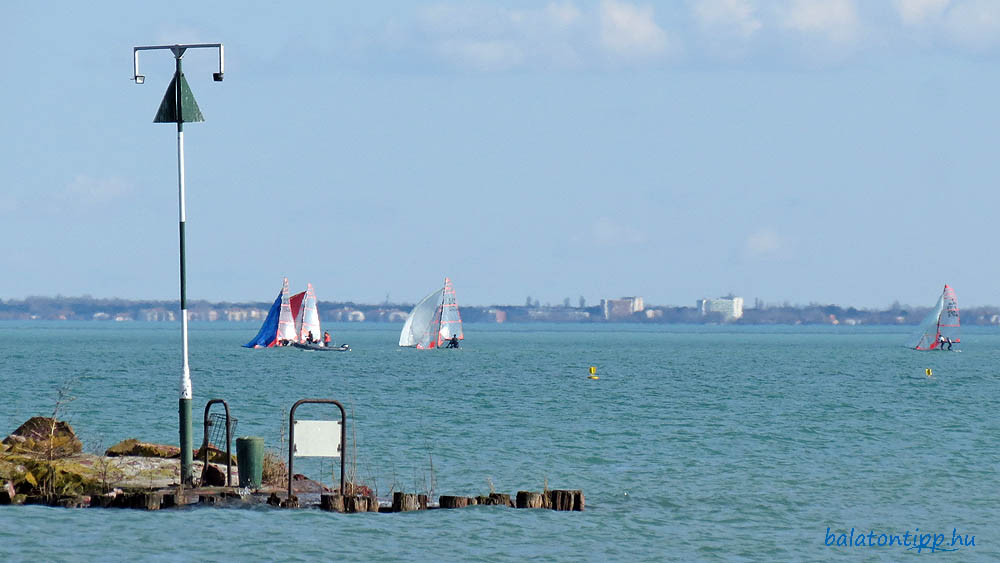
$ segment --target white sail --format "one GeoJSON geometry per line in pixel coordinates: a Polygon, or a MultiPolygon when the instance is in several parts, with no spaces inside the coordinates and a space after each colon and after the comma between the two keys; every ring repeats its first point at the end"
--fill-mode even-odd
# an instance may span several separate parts
{"type": "Polygon", "coordinates": [[[431,325],[438,311],[444,289],[442,288],[431,293],[421,300],[412,310],[406,320],[400,335],[399,346],[424,348],[428,347],[433,337],[431,329],[431,325]]]}
{"type": "Polygon", "coordinates": [[[295,326],[290,303],[289,286],[287,277],[284,278],[281,296],[281,304],[277,332],[277,337],[278,341],[285,340],[292,342],[297,341],[295,326]]]}
{"type": "Polygon", "coordinates": [[[319,341],[321,337],[320,325],[320,321],[317,308],[317,299],[312,285],[309,282],[302,305],[302,310],[299,316],[300,322],[298,337],[298,342],[307,342],[307,337],[311,331],[314,340],[319,341]]]}
{"type": "Polygon", "coordinates": [[[440,347],[446,342],[455,336],[459,340],[464,340],[464,335],[462,329],[462,323],[457,302],[456,293],[449,278],[445,278],[445,284],[443,289],[442,300],[440,308],[440,315],[437,320],[438,328],[438,335],[436,345],[440,347]]]}
{"type": "Polygon", "coordinates": [[[954,290],[950,286],[946,285],[934,308],[921,324],[914,342],[912,346],[918,350],[930,350],[939,349],[943,342],[950,342],[948,349],[960,341],[959,329],[960,329],[959,311],[954,290]]]}

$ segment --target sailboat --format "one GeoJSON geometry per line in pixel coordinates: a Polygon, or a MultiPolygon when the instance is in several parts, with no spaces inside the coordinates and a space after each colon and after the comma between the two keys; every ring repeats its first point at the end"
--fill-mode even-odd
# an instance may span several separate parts
{"type": "Polygon", "coordinates": [[[457,347],[457,341],[464,339],[462,324],[454,288],[450,279],[446,277],[443,287],[434,291],[421,300],[410,313],[405,322],[400,335],[399,346],[423,349],[439,348],[450,342],[455,342],[447,347],[457,347]]]}
{"type": "Polygon", "coordinates": [[[934,308],[921,324],[915,341],[912,345],[915,350],[930,350],[943,349],[952,350],[952,346],[960,342],[959,330],[960,326],[959,308],[954,290],[947,283],[934,308]]]}
{"type": "Polygon", "coordinates": [[[292,341],[290,345],[301,349],[325,351],[347,351],[351,348],[346,344],[339,346],[328,346],[320,340],[322,335],[317,307],[317,299],[312,284],[308,283],[302,304],[301,311],[296,320],[296,340],[292,341]],[[310,334],[314,340],[310,342],[310,334]]]}
{"type": "Polygon", "coordinates": [[[346,351],[350,349],[346,344],[336,347],[309,344],[306,340],[310,330],[317,340],[321,334],[315,294],[311,284],[307,284],[307,291],[290,295],[288,279],[285,277],[280,291],[258,333],[252,340],[243,346],[249,348],[262,348],[279,347],[292,345],[302,348],[330,351],[346,351]]]}

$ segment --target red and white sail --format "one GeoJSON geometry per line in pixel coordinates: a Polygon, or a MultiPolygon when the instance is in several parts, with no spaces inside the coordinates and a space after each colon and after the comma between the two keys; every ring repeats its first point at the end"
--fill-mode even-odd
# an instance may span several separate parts
{"type": "Polygon", "coordinates": [[[419,349],[429,349],[440,347],[454,336],[460,340],[464,339],[461,320],[454,288],[449,278],[445,278],[444,287],[434,291],[421,300],[412,310],[406,320],[400,334],[399,345],[406,347],[415,347],[419,349]]]}
{"type": "Polygon", "coordinates": [[[455,337],[459,340],[463,340],[464,336],[462,328],[462,323],[458,306],[457,301],[456,293],[450,279],[446,277],[442,295],[442,299],[436,319],[437,328],[436,333],[437,338],[436,345],[441,346],[448,341],[455,337]]]}
{"type": "Polygon", "coordinates": [[[939,349],[942,341],[949,341],[953,344],[960,342],[960,318],[956,295],[953,289],[946,284],[936,306],[920,325],[919,332],[913,347],[918,350],[932,350],[939,349]]]}
{"type": "Polygon", "coordinates": [[[287,277],[284,278],[281,297],[281,305],[277,330],[277,341],[286,340],[292,342],[297,341],[295,323],[295,316],[292,309],[291,298],[289,294],[289,285],[287,277]]]}
{"type": "Polygon", "coordinates": [[[312,284],[308,282],[307,287],[301,307],[301,312],[297,321],[298,331],[298,342],[307,342],[309,334],[312,334],[314,341],[319,341],[321,337],[320,326],[320,321],[317,306],[317,299],[312,284]]]}

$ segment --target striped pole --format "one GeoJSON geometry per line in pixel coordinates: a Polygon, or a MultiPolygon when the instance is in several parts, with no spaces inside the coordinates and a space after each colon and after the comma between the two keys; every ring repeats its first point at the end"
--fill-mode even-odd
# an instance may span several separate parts
{"type": "Polygon", "coordinates": [[[183,363],[179,394],[179,441],[181,452],[181,483],[188,485],[193,484],[193,441],[192,418],[192,384],[190,376],[188,336],[188,313],[186,300],[185,222],[186,224],[183,119],[181,78],[183,50],[174,50],[176,65],[176,90],[178,165],[179,215],[180,304],[181,314],[183,363]]]}
{"type": "Polygon", "coordinates": [[[172,88],[174,89],[172,99],[168,88],[153,123],[176,123],[177,131],[179,218],[180,301],[182,336],[182,371],[179,389],[179,437],[181,453],[181,485],[193,485],[192,385],[189,366],[188,313],[186,299],[185,227],[186,221],[183,123],[185,119],[183,105],[185,91],[190,98],[188,122],[204,121],[193,95],[186,87],[182,71],[182,58],[186,50],[194,48],[217,48],[219,52],[219,71],[213,74],[213,81],[222,82],[224,74],[224,49],[221,43],[187,44],[140,46],[133,48],[133,71],[136,84],[144,84],[145,78],[139,71],[139,52],[149,50],[170,50],[175,58],[176,67],[172,88]]]}

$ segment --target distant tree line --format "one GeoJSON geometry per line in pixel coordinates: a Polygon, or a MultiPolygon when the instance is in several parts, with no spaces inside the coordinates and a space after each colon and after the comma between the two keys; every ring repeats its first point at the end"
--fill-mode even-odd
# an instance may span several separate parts
{"type": "MultiPolygon", "coordinates": [[[[705,313],[694,307],[648,306],[644,310],[623,318],[605,319],[601,306],[586,307],[582,297],[577,307],[570,306],[567,299],[559,306],[539,305],[537,300],[527,298],[525,305],[460,306],[463,321],[472,323],[483,322],[588,322],[592,323],[625,322],[656,324],[710,324],[727,322],[721,313],[705,313]]],[[[176,320],[179,316],[179,303],[175,300],[136,300],[57,296],[0,300],[0,320],[91,320],[95,319],[122,320],[151,320],[150,312],[165,314],[154,315],[156,320],[176,320]]],[[[874,325],[916,325],[931,311],[929,307],[907,307],[896,303],[885,309],[863,309],[833,305],[765,305],[757,301],[754,308],[744,308],[742,317],[728,322],[732,324],[817,324],[874,325]]],[[[361,312],[365,322],[401,322],[412,307],[412,303],[361,304],[350,302],[321,302],[317,304],[323,321],[346,319],[345,312],[361,312]]],[[[200,300],[189,302],[188,307],[194,321],[214,320],[223,321],[235,319],[258,323],[269,309],[272,302],[211,302],[200,300]],[[257,316],[248,315],[253,310],[257,316]]],[[[961,311],[962,325],[1000,325],[1000,308],[993,306],[969,307],[961,311]]]]}

